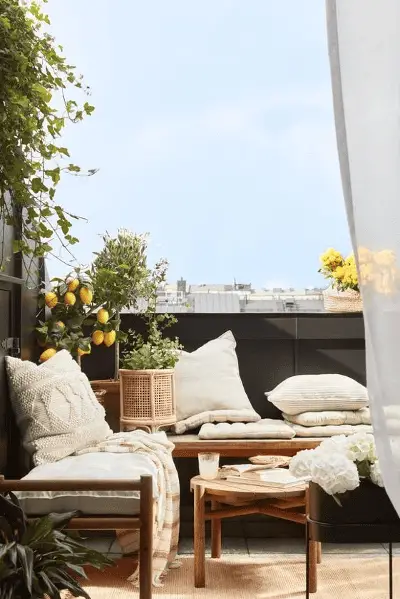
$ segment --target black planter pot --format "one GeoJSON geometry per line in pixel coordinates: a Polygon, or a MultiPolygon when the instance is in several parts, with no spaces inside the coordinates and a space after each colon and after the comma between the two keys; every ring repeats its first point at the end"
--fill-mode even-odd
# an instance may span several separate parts
{"type": "Polygon", "coordinates": [[[400,519],[389,498],[384,488],[379,487],[368,480],[363,480],[358,488],[352,491],[339,495],[338,498],[341,504],[340,506],[332,496],[327,494],[320,486],[314,483],[310,483],[309,508],[309,516],[311,520],[317,521],[322,523],[343,525],[346,524],[388,524],[395,523],[400,525],[400,519]]]}
{"type": "Polygon", "coordinates": [[[358,488],[353,491],[342,494],[338,497],[340,501],[341,506],[317,484],[311,482],[309,487],[308,510],[306,524],[306,599],[309,599],[311,590],[310,571],[310,557],[311,545],[310,541],[336,543],[389,543],[389,598],[393,599],[393,584],[392,543],[400,540],[400,519],[385,490],[375,485],[370,480],[363,480],[358,488]]]}
{"type": "Polygon", "coordinates": [[[337,543],[369,543],[400,542],[400,519],[385,490],[364,479],[356,490],[339,495],[340,505],[318,485],[310,482],[309,493],[308,524],[310,538],[317,541],[337,543]]]}

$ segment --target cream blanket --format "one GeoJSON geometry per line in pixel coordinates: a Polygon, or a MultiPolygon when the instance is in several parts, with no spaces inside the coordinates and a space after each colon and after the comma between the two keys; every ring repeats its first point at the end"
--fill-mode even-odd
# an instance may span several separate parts
{"type": "MultiPolygon", "coordinates": [[[[181,565],[176,561],[179,533],[179,507],[180,491],[178,474],[172,458],[172,451],[174,446],[167,438],[165,433],[150,434],[143,431],[138,430],[127,433],[117,433],[97,445],[78,451],[76,455],[95,452],[128,453],[142,453],[152,460],[156,467],[158,474],[157,484],[158,488],[158,496],[155,514],[155,526],[153,542],[153,586],[161,586],[163,579],[169,568],[181,565]]],[[[124,554],[137,549],[138,531],[122,530],[116,533],[124,554]]],[[[138,585],[138,567],[129,579],[133,584],[138,585]]]]}

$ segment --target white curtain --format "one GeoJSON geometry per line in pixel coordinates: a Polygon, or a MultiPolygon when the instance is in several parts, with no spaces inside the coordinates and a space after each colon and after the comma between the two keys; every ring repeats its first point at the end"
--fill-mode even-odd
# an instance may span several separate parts
{"type": "Polygon", "coordinates": [[[357,259],[364,307],[367,359],[367,380],[374,432],[385,486],[395,508],[400,515],[400,0],[326,0],[329,48],[337,139],[344,196],[354,251],[357,259]]]}

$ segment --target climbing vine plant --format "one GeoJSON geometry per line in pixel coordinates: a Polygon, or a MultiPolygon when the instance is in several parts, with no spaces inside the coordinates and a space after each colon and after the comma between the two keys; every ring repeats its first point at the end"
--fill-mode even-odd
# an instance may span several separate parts
{"type": "MultiPolygon", "coordinates": [[[[50,255],[54,252],[53,243],[60,243],[72,253],[70,247],[79,241],[71,232],[73,220],[81,218],[66,211],[56,200],[56,189],[62,175],[68,173],[76,176],[93,175],[96,169],[85,171],[71,161],[68,149],[59,142],[66,123],[78,123],[95,108],[84,98],[91,93],[81,76],[76,74],[75,67],[67,62],[63,54],[63,47],[59,46],[49,32],[50,19],[43,11],[43,5],[48,0],[21,3],[17,0],[0,0],[0,221],[4,225],[13,225],[19,233],[14,242],[13,251],[22,255],[25,260],[50,255]],[[76,101],[81,93],[84,97],[81,102],[76,101]]],[[[0,268],[4,268],[4,262],[10,257],[4,256],[4,245],[0,255],[0,268]]]]}

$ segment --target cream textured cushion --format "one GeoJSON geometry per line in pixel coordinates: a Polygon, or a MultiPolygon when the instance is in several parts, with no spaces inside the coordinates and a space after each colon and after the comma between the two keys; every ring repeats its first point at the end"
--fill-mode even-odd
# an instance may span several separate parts
{"type": "Polygon", "coordinates": [[[305,427],[297,424],[287,423],[292,427],[295,432],[296,436],[303,437],[329,437],[339,435],[351,435],[357,433],[374,433],[371,425],[341,425],[337,426],[333,425],[319,426],[305,427]]]}
{"type": "Polygon", "coordinates": [[[197,414],[177,423],[173,427],[173,431],[176,434],[182,434],[190,430],[196,429],[206,423],[217,422],[237,422],[241,423],[246,422],[255,422],[260,420],[260,416],[252,409],[236,410],[216,410],[197,414]]]}
{"type": "Polygon", "coordinates": [[[227,410],[231,411],[244,410],[253,413],[252,421],[260,418],[254,411],[247,396],[240,377],[237,357],[235,349],[236,342],[232,333],[228,331],[220,337],[207,343],[192,353],[182,352],[175,369],[177,422],[180,422],[204,412],[227,410]]]}
{"type": "Polygon", "coordinates": [[[85,447],[104,440],[113,433],[106,422],[104,409],[97,400],[85,375],[67,351],[63,350],[42,365],[38,366],[31,362],[9,357],[5,357],[11,398],[17,422],[22,434],[24,447],[31,454],[35,465],[57,461],[85,447]]]}
{"type": "Polygon", "coordinates": [[[295,415],[310,411],[315,412],[345,410],[356,410],[368,406],[368,397],[366,388],[351,378],[337,374],[322,374],[318,375],[301,375],[290,377],[277,386],[274,390],[266,394],[269,401],[286,414],[295,415]]]}
{"type": "MultiPolygon", "coordinates": [[[[155,465],[149,457],[138,453],[88,453],[78,456],[68,457],[56,462],[35,467],[23,480],[55,480],[70,479],[91,481],[104,480],[118,480],[123,479],[138,480],[142,474],[151,474],[153,478],[153,497],[157,498],[157,470],[155,465]]],[[[29,515],[43,515],[52,512],[60,513],[77,510],[89,515],[136,515],[139,511],[140,504],[138,491],[39,491],[30,492],[25,491],[17,493],[18,498],[24,511],[29,515]]]]}
{"type": "Polygon", "coordinates": [[[283,421],[271,419],[264,419],[253,423],[242,423],[244,422],[230,424],[226,423],[213,424],[209,423],[202,426],[198,435],[200,439],[292,439],[295,435],[294,430],[283,421]]]}
{"type": "Polygon", "coordinates": [[[370,408],[363,408],[356,411],[333,411],[311,412],[307,412],[297,415],[283,414],[284,419],[290,423],[292,423],[310,427],[317,426],[336,425],[357,425],[362,424],[371,425],[370,408]]]}

